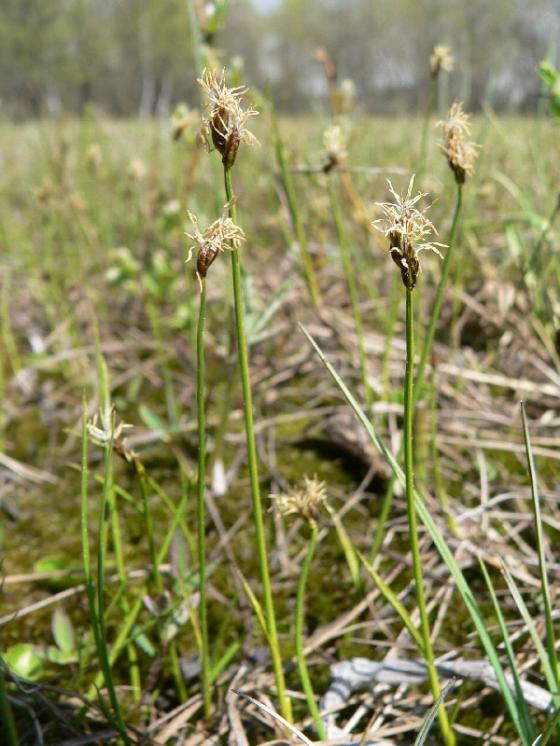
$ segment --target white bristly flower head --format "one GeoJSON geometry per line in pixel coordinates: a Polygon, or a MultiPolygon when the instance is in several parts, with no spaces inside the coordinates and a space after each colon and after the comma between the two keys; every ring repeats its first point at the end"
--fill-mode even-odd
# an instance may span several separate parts
{"type": "Polygon", "coordinates": [[[246,238],[242,229],[234,223],[232,219],[227,216],[227,210],[231,203],[224,205],[224,213],[203,231],[199,229],[198,217],[189,211],[188,215],[193,227],[192,233],[186,232],[187,237],[196,243],[189,248],[187,262],[191,260],[194,249],[198,249],[197,258],[197,274],[199,281],[206,277],[208,269],[219,253],[227,250],[232,251],[237,250],[246,238]]]}
{"type": "Polygon", "coordinates": [[[214,72],[205,70],[202,79],[197,80],[207,97],[206,110],[202,125],[202,134],[208,148],[214,148],[220,152],[224,165],[228,167],[232,166],[235,160],[240,143],[244,142],[250,145],[257,145],[259,140],[245,127],[251,117],[257,116],[258,112],[251,107],[244,109],[241,104],[241,100],[248,90],[245,86],[229,88],[226,83],[224,70],[220,75],[214,72]]]}
{"type": "Polygon", "coordinates": [[[471,116],[465,113],[461,102],[454,102],[449,110],[447,119],[438,122],[437,126],[442,128],[445,141],[439,145],[448,160],[449,165],[453,172],[457,183],[463,185],[467,176],[471,176],[474,172],[474,165],[480,146],[467,139],[471,131],[471,116]]]}
{"type": "Polygon", "coordinates": [[[326,505],[327,497],[326,485],[323,481],[305,476],[303,480],[298,487],[285,494],[271,494],[270,497],[274,502],[275,506],[282,515],[297,514],[309,520],[314,520],[321,508],[326,505]]]}
{"type": "Polygon", "coordinates": [[[329,127],[323,132],[323,142],[325,157],[325,164],[322,169],[327,172],[333,168],[342,164],[345,160],[347,156],[347,136],[342,126],[337,124],[329,127]]]}
{"type": "Polygon", "coordinates": [[[87,432],[93,443],[99,446],[104,447],[111,445],[113,449],[117,453],[130,463],[137,459],[137,454],[126,444],[126,431],[132,428],[132,425],[121,422],[116,422],[113,408],[100,408],[99,413],[94,415],[91,421],[87,422],[87,432]]]}
{"type": "Polygon", "coordinates": [[[427,240],[430,235],[437,235],[437,231],[432,223],[425,214],[428,208],[420,209],[416,206],[426,194],[419,192],[413,197],[414,174],[410,180],[406,193],[400,194],[394,189],[392,182],[388,181],[390,191],[394,198],[393,202],[376,203],[384,214],[384,218],[373,221],[372,225],[389,239],[389,250],[392,258],[401,271],[403,282],[408,289],[412,290],[415,286],[417,278],[421,271],[421,266],[418,256],[421,251],[431,251],[442,257],[440,250],[445,244],[427,240]]]}
{"type": "Polygon", "coordinates": [[[441,71],[448,72],[452,72],[454,68],[454,58],[449,47],[441,44],[434,47],[430,60],[430,66],[432,78],[436,78],[441,71]]]}

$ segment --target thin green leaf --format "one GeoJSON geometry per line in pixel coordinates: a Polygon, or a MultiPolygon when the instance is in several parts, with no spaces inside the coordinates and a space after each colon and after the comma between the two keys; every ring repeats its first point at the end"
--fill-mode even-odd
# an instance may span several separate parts
{"type": "Polygon", "coordinates": [[[526,744],[531,744],[536,735],[534,724],[530,715],[526,701],[523,692],[519,675],[517,668],[517,664],[507,628],[492,581],[483,560],[479,556],[479,562],[492,602],[504,644],[513,679],[519,724],[523,732],[523,739],[526,744]]]}
{"type": "Polygon", "coordinates": [[[233,641],[228,647],[221,657],[213,665],[210,672],[210,679],[211,683],[214,683],[221,673],[224,671],[235,656],[241,646],[241,641],[233,641]]]}
{"type": "MultiPolygon", "coordinates": [[[[486,622],[466,581],[446,542],[419,494],[415,492],[416,509],[421,520],[431,537],[455,582],[458,590],[474,623],[488,658],[493,668],[503,696],[514,723],[518,724],[516,704],[506,680],[504,671],[495,648],[486,628],[486,622]]],[[[398,480],[404,485],[405,481],[404,473],[375,431],[367,417],[345,384],[337,373],[311,335],[301,326],[303,332],[343,394],[346,400],[363,426],[373,443],[391,467],[398,480]]]]}
{"type": "Polygon", "coordinates": [[[420,731],[414,743],[414,746],[424,746],[425,743],[438,712],[438,709],[454,686],[456,681],[452,678],[445,686],[430,710],[423,723],[420,731]]]}
{"type": "Polygon", "coordinates": [[[548,724],[546,729],[544,733],[537,738],[534,742],[532,746],[545,746],[553,735],[555,734],[559,724],[560,724],[560,708],[556,710],[554,715],[548,724]]]}
{"type": "Polygon", "coordinates": [[[556,690],[556,685],[554,675],[550,661],[530,613],[517,586],[513,577],[505,565],[502,563],[501,571],[505,579],[511,594],[522,617],[525,623],[539,657],[544,674],[549,688],[553,694],[556,690]]]}
{"type": "Polygon", "coordinates": [[[350,573],[355,587],[359,589],[360,583],[359,563],[357,557],[357,553],[347,532],[343,524],[335,510],[327,504],[327,509],[330,515],[336,530],[339,541],[343,550],[350,573]]]}
{"type": "Polygon", "coordinates": [[[556,647],[548,578],[546,562],[544,534],[541,516],[537,474],[533,456],[527,419],[523,402],[520,402],[524,437],[529,475],[531,484],[531,493],[534,518],[534,525],[536,536],[537,550],[541,583],[541,593],[544,611],[546,634],[546,641],[549,659],[556,684],[553,690],[554,700],[556,707],[560,704],[559,688],[560,676],[559,662],[556,653],[556,647]]]}
{"type": "Polygon", "coordinates": [[[257,598],[245,577],[238,568],[237,572],[245,592],[249,600],[261,627],[269,643],[269,636],[263,608],[257,598]]]}
{"type": "Polygon", "coordinates": [[[367,560],[359,551],[357,554],[365,569],[379,589],[383,596],[396,612],[418,646],[419,650],[423,654],[424,648],[422,636],[415,626],[410,615],[404,606],[390,588],[383,580],[367,560]]]}

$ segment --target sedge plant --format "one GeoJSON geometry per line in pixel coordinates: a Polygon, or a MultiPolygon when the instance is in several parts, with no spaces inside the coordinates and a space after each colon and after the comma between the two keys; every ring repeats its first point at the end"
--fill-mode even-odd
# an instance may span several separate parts
{"type": "MultiPolygon", "coordinates": [[[[479,148],[477,144],[467,139],[471,131],[470,116],[465,113],[461,102],[455,102],[450,108],[447,119],[438,123],[443,131],[444,139],[440,146],[454,175],[456,186],[456,199],[446,252],[443,259],[440,277],[436,291],[416,370],[415,384],[413,388],[413,404],[416,405],[426,387],[424,383],[426,365],[431,356],[434,339],[442,308],[457,240],[463,205],[463,188],[467,178],[474,173],[474,166],[479,148]]],[[[385,523],[390,513],[395,487],[395,480],[391,479],[383,502],[370,556],[372,560],[380,546],[384,531],[385,523]]]]}
{"type": "MultiPolygon", "coordinates": [[[[520,724],[519,710],[500,658],[499,650],[492,640],[488,631],[489,621],[480,608],[472,590],[457,562],[440,529],[434,520],[422,496],[414,488],[414,498],[419,519],[425,527],[451,576],[473,623],[488,660],[491,665],[512,722],[524,746],[531,746],[548,742],[558,722],[556,713],[551,719],[541,741],[537,740],[532,744],[526,744],[520,724]]],[[[391,468],[395,477],[404,489],[406,482],[406,474],[381,438],[349,389],[308,331],[302,327],[303,332],[364,429],[372,443],[391,468]]],[[[398,603],[394,603],[386,588],[379,584],[369,568],[369,563],[365,563],[365,567],[378,585],[381,592],[392,605],[423,653],[421,641],[417,629],[407,622],[408,614],[398,603]]],[[[550,681],[553,675],[550,670],[550,681]]],[[[547,656],[543,649],[543,657],[547,656]]]]}
{"type": "MultiPolygon", "coordinates": [[[[242,269],[239,251],[231,251],[231,257],[237,351],[242,389],[248,465],[258,560],[262,585],[267,635],[270,648],[281,715],[291,722],[291,704],[287,694],[277,631],[277,627],[268,560],[264,521],[260,490],[256,444],[253,420],[253,411],[245,320],[245,304],[242,287],[242,269]]],[[[246,127],[247,122],[259,113],[250,107],[244,110],[241,100],[248,90],[244,87],[229,88],[226,83],[225,72],[218,74],[206,70],[199,82],[206,96],[206,114],[203,120],[202,133],[209,150],[215,150],[221,155],[228,214],[229,219],[238,224],[232,179],[232,173],[241,142],[254,146],[258,141],[246,127]]]]}
{"type": "Polygon", "coordinates": [[[313,262],[299,207],[293,178],[288,166],[286,147],[279,133],[276,115],[273,116],[273,124],[275,135],[275,151],[281,182],[288,206],[294,233],[301,256],[301,261],[310,298],[314,308],[319,308],[321,304],[321,299],[313,262]]]}
{"type": "MultiPolygon", "coordinates": [[[[390,255],[400,271],[405,293],[406,362],[404,390],[404,453],[405,491],[410,545],[417,603],[419,611],[423,654],[425,658],[431,690],[435,700],[440,697],[441,688],[434,660],[429,620],[424,589],[424,583],[417,528],[417,519],[415,501],[413,431],[415,401],[414,392],[414,292],[421,269],[419,254],[423,251],[432,251],[441,256],[439,249],[442,244],[427,239],[437,231],[424,212],[416,206],[425,195],[420,192],[413,197],[414,177],[411,177],[406,194],[398,194],[389,182],[390,190],[395,201],[380,204],[385,218],[374,222],[388,239],[390,255]]],[[[455,744],[455,738],[443,704],[438,711],[440,726],[446,744],[455,744]]]]}
{"type": "Polygon", "coordinates": [[[463,200],[463,187],[467,178],[474,173],[474,165],[478,152],[478,145],[467,139],[470,134],[471,126],[470,116],[465,113],[461,102],[455,102],[450,108],[447,119],[437,123],[443,130],[444,140],[440,146],[454,175],[456,186],[456,202],[449,237],[448,246],[443,260],[440,278],[434,299],[428,327],[425,334],[417,369],[416,379],[415,402],[417,402],[421,392],[421,383],[423,379],[427,362],[430,357],[436,330],[440,315],[456,243],[461,216],[463,200]]]}
{"type": "Polygon", "coordinates": [[[346,282],[351,304],[354,326],[356,333],[360,366],[367,410],[371,412],[373,404],[373,390],[369,379],[363,327],[363,321],[358,294],[358,288],[350,244],[344,222],[338,191],[337,175],[339,167],[344,163],[346,156],[346,140],[343,128],[339,125],[333,125],[324,132],[323,136],[326,158],[323,169],[327,175],[331,211],[334,223],[346,282]]]}
{"type": "Polygon", "coordinates": [[[227,250],[236,251],[245,238],[244,233],[225,213],[213,222],[204,232],[200,230],[197,217],[189,212],[189,216],[193,227],[193,232],[186,235],[196,244],[190,249],[189,260],[193,250],[197,247],[196,272],[200,289],[200,299],[197,328],[196,356],[197,360],[196,389],[198,437],[197,487],[197,535],[199,578],[199,619],[201,646],[201,665],[204,712],[207,719],[211,713],[211,669],[209,649],[207,611],[207,597],[205,494],[206,461],[205,368],[204,334],[206,311],[206,287],[208,270],[220,252],[227,250]]]}
{"type": "Polygon", "coordinates": [[[304,477],[300,486],[286,494],[275,494],[271,495],[280,514],[286,516],[293,514],[302,517],[308,523],[309,535],[306,553],[300,570],[296,596],[295,625],[295,644],[298,669],[308,708],[314,722],[317,733],[323,741],[327,738],[326,729],[322,721],[306,663],[304,647],[304,627],[306,586],[310,568],[317,547],[319,530],[316,519],[322,506],[326,506],[327,495],[324,482],[314,478],[304,477]]]}
{"type": "Polygon", "coordinates": [[[419,165],[418,170],[422,174],[425,168],[428,154],[429,134],[430,124],[433,113],[437,106],[441,79],[443,73],[451,73],[455,65],[455,61],[450,49],[447,45],[442,44],[438,44],[434,46],[430,59],[430,79],[428,93],[426,99],[424,118],[421,140],[419,165]]]}

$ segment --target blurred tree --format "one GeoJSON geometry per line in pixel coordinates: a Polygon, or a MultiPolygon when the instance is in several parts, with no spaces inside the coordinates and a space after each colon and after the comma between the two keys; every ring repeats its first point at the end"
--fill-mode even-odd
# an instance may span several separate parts
{"type": "MultiPolygon", "coordinates": [[[[447,80],[448,96],[463,98],[470,110],[489,100],[498,107],[537,108],[540,84],[535,69],[541,58],[556,59],[560,32],[560,0],[334,0],[228,0],[227,21],[215,40],[226,63],[241,56],[247,80],[271,91],[280,109],[294,112],[328,105],[324,73],[312,54],[319,45],[325,47],[335,62],[340,77],[354,80],[362,109],[386,113],[423,106],[429,82],[429,55],[435,43],[449,44],[456,58],[456,69],[447,80]]],[[[0,114],[37,116],[62,108],[77,113],[89,102],[114,115],[162,115],[179,100],[198,102],[192,53],[187,0],[0,0],[0,114]]],[[[206,11],[211,13],[213,2],[204,2],[206,11]]]]}
{"type": "Polygon", "coordinates": [[[64,56],[63,39],[62,8],[58,3],[41,0],[2,0],[0,7],[0,78],[2,82],[1,97],[15,103],[17,109],[25,105],[35,117],[43,113],[48,97],[51,96],[51,105],[56,106],[55,87],[62,69],[64,56]]]}

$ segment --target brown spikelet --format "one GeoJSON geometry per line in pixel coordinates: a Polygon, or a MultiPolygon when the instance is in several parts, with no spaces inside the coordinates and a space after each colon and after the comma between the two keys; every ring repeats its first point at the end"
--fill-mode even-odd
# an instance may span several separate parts
{"type": "Polygon", "coordinates": [[[467,176],[471,176],[474,172],[474,165],[480,146],[467,139],[471,131],[471,116],[465,113],[461,102],[455,102],[450,108],[447,119],[438,122],[437,126],[443,128],[444,142],[440,146],[448,161],[458,184],[463,184],[467,176]]]}
{"type": "Polygon", "coordinates": [[[389,250],[391,257],[400,270],[404,285],[410,290],[414,289],[418,275],[421,273],[421,265],[418,256],[421,251],[431,251],[441,256],[439,249],[446,246],[437,242],[425,241],[430,234],[438,235],[435,227],[425,214],[427,208],[420,210],[416,205],[426,195],[420,192],[412,197],[412,192],[415,176],[411,176],[406,194],[398,194],[389,180],[389,190],[394,197],[394,202],[377,203],[386,217],[373,221],[372,225],[383,233],[389,240],[389,250]]]}
{"type": "Polygon", "coordinates": [[[202,128],[202,134],[209,150],[215,148],[222,156],[222,162],[228,167],[233,166],[240,143],[244,142],[250,145],[258,144],[258,140],[245,126],[250,118],[259,114],[253,108],[242,109],[241,100],[248,90],[244,86],[229,88],[226,84],[224,71],[219,75],[211,71],[204,71],[202,78],[197,81],[208,98],[206,106],[206,115],[203,119],[202,128]]]}

